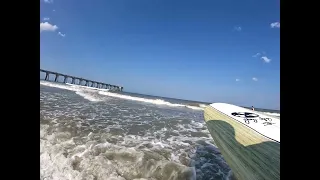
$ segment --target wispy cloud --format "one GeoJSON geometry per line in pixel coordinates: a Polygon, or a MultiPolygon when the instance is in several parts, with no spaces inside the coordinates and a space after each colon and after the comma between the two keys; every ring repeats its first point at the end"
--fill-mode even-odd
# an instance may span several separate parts
{"type": "Polygon", "coordinates": [[[270,27],[273,28],[280,28],[280,22],[274,22],[270,24],[270,27]]]}
{"type": "Polygon", "coordinates": [[[265,56],[261,57],[261,59],[266,63],[270,63],[271,61],[271,59],[265,56]]]}
{"type": "Polygon", "coordinates": [[[53,3],[53,0],[44,0],[45,3],[53,3]]]}
{"type": "Polygon", "coordinates": [[[57,30],[58,28],[58,26],[50,24],[49,22],[41,22],[40,25],[40,32],[45,31],[52,31],[52,32],[57,30]]]}
{"type": "Polygon", "coordinates": [[[235,25],[234,30],[239,31],[243,30],[242,29],[242,27],[238,26],[236,26],[235,25]]]}
{"type": "Polygon", "coordinates": [[[255,58],[261,55],[261,53],[257,53],[251,57],[255,57],[255,58]]]}
{"type": "Polygon", "coordinates": [[[264,61],[266,63],[270,63],[271,61],[272,60],[265,55],[267,53],[263,52],[261,53],[257,53],[252,56],[253,57],[255,58],[260,57],[260,59],[264,61]]]}
{"type": "Polygon", "coordinates": [[[65,34],[64,34],[60,32],[58,32],[58,36],[59,35],[63,37],[65,37],[65,34]]]}
{"type": "Polygon", "coordinates": [[[53,9],[52,11],[55,12],[57,10],[53,9]]]}
{"type": "Polygon", "coordinates": [[[237,82],[241,80],[240,79],[236,79],[237,82]]]}
{"type": "Polygon", "coordinates": [[[253,81],[257,81],[259,80],[255,77],[253,77],[252,79],[253,81]]]}
{"type": "Polygon", "coordinates": [[[48,17],[44,17],[43,20],[45,21],[49,21],[51,19],[48,17]]]}

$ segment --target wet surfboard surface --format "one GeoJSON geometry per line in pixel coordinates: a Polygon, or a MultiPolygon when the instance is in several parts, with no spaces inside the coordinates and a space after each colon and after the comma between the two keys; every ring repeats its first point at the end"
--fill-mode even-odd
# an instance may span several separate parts
{"type": "Polygon", "coordinates": [[[237,179],[249,180],[266,179],[280,179],[280,119],[261,113],[237,106],[231,104],[221,103],[213,103],[205,108],[204,113],[204,117],[209,131],[216,145],[217,145],[234,174],[237,179]]]}

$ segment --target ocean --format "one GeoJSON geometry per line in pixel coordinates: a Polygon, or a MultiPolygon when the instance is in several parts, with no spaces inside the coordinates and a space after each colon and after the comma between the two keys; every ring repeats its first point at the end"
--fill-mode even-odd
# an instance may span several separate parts
{"type": "MultiPolygon", "coordinates": [[[[203,116],[203,108],[209,103],[182,100],[122,92],[115,93],[104,90],[68,84],[40,81],[40,179],[47,180],[152,180],[197,179],[201,180],[220,179],[230,179],[232,172],[214,143],[206,127],[203,116]]],[[[280,112],[262,109],[256,111],[262,111],[271,115],[280,117],[280,112]]]]}

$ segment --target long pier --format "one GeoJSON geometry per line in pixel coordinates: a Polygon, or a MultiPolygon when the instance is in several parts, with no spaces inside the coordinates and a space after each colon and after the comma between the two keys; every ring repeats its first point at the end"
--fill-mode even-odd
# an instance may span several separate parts
{"type": "Polygon", "coordinates": [[[111,91],[123,91],[123,87],[109,84],[104,83],[90,80],[78,77],[68,75],[56,72],[40,69],[40,73],[41,72],[45,73],[45,79],[43,80],[50,81],[50,75],[53,75],[54,77],[54,82],[59,82],[59,77],[63,77],[63,83],[67,83],[69,78],[70,80],[71,78],[71,84],[79,85],[84,86],[97,88],[102,89],[108,89],[111,91]]]}

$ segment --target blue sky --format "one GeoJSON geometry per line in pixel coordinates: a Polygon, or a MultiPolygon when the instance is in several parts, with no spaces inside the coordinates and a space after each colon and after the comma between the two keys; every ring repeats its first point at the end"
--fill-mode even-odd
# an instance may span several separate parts
{"type": "Polygon", "coordinates": [[[40,58],[41,68],[87,78],[112,84],[124,86],[125,91],[154,95],[209,102],[226,102],[241,105],[275,109],[280,109],[280,4],[278,0],[187,0],[76,0],[40,0],[40,58]]]}

